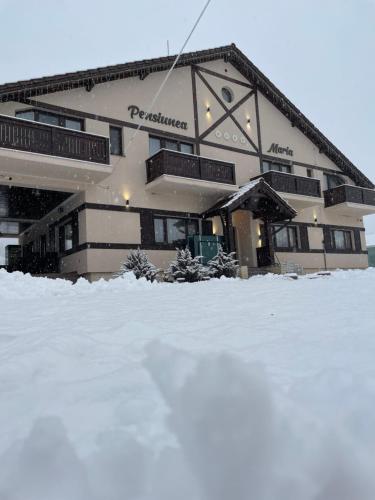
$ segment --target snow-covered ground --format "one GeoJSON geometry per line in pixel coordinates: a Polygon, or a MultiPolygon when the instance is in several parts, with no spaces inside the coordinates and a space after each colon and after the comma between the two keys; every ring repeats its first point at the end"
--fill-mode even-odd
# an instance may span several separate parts
{"type": "Polygon", "coordinates": [[[216,280],[194,284],[153,284],[128,278],[92,284],[82,281],[75,284],[0,272],[0,500],[374,500],[375,496],[374,458],[375,454],[375,268],[364,271],[340,271],[330,277],[291,279],[270,276],[241,280],[216,280]]]}

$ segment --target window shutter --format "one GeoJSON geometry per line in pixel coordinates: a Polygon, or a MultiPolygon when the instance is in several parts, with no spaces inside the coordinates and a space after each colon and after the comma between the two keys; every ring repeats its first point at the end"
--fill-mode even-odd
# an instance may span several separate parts
{"type": "Polygon", "coordinates": [[[300,240],[301,250],[308,253],[309,249],[308,230],[307,226],[300,226],[299,228],[300,240]]]}
{"type": "Polygon", "coordinates": [[[207,236],[213,235],[213,225],[212,221],[208,220],[202,220],[202,235],[207,236]]]}

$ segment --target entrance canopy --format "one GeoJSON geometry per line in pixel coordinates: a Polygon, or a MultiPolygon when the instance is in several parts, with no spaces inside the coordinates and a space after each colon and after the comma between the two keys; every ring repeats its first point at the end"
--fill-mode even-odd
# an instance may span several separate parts
{"type": "Polygon", "coordinates": [[[248,210],[253,212],[254,218],[260,218],[269,222],[276,222],[291,219],[295,217],[297,213],[269,184],[265,182],[263,178],[258,178],[246,184],[240,188],[238,192],[230,195],[217,203],[202,215],[206,218],[218,215],[227,215],[237,210],[248,210]]]}

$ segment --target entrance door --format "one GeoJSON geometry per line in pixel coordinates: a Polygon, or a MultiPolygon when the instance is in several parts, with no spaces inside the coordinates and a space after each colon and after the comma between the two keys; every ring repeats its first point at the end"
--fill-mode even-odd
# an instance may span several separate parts
{"type": "Polygon", "coordinates": [[[260,227],[260,234],[259,236],[260,246],[257,247],[257,261],[258,267],[263,267],[272,265],[272,259],[270,251],[270,247],[268,237],[266,230],[266,225],[262,224],[258,227],[260,227]]]}

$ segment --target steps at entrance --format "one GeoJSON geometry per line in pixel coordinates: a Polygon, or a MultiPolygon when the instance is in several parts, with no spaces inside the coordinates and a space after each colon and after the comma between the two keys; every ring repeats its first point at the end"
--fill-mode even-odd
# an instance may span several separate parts
{"type": "Polygon", "coordinates": [[[257,275],[265,275],[269,273],[277,274],[281,274],[281,272],[280,265],[276,264],[271,266],[257,267],[248,267],[248,275],[249,277],[257,275]]]}
{"type": "Polygon", "coordinates": [[[281,262],[271,266],[257,267],[247,267],[248,277],[259,275],[264,275],[269,273],[278,274],[295,274],[300,275],[304,274],[304,270],[303,266],[299,265],[292,262],[281,262]]]}

